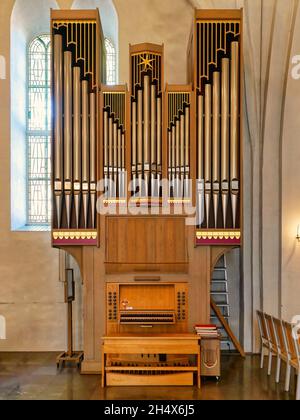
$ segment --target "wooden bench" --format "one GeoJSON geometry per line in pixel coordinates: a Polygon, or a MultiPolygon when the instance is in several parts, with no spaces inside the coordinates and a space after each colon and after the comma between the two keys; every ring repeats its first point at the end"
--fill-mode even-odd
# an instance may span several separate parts
{"type": "Polygon", "coordinates": [[[181,334],[167,335],[159,334],[153,335],[149,334],[141,335],[120,334],[103,337],[102,360],[102,387],[109,386],[194,386],[194,374],[197,373],[197,387],[201,388],[201,382],[200,371],[201,367],[199,337],[194,334],[181,334]],[[142,355],[163,355],[170,356],[171,361],[175,355],[180,356],[196,356],[196,364],[191,364],[183,365],[166,361],[165,363],[145,363],[144,366],[139,363],[121,363],[114,367],[110,362],[110,358],[115,355],[121,356],[142,355]]]}

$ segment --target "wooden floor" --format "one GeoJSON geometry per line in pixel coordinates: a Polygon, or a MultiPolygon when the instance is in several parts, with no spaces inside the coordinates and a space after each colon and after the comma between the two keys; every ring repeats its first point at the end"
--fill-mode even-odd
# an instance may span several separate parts
{"type": "MultiPolygon", "coordinates": [[[[149,400],[153,399],[162,400],[166,399],[179,400],[294,400],[294,395],[292,391],[289,395],[283,391],[284,375],[284,369],[282,369],[282,381],[280,385],[275,385],[274,372],[271,378],[267,377],[266,370],[259,370],[259,360],[257,356],[247,357],[245,361],[237,356],[223,356],[223,374],[222,379],[218,384],[212,379],[204,381],[201,392],[196,388],[116,388],[100,389],[100,376],[84,376],[79,374],[75,368],[68,368],[60,372],[56,371],[55,354],[50,353],[36,354],[14,354],[0,353],[0,400],[88,400],[149,400]]],[[[292,380],[292,389],[294,384],[292,380]]]]}

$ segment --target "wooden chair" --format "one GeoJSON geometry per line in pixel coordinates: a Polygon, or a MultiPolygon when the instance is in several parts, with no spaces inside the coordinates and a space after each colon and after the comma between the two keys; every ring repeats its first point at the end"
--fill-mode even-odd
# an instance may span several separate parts
{"type": "Polygon", "coordinates": [[[290,381],[291,369],[294,368],[296,372],[297,376],[296,400],[300,400],[300,354],[299,335],[294,331],[295,327],[292,323],[283,322],[283,326],[285,338],[286,351],[288,355],[287,376],[286,391],[288,392],[290,388],[290,381]]]}
{"type": "Polygon", "coordinates": [[[270,350],[270,345],[269,341],[268,334],[265,317],[264,313],[260,311],[257,311],[257,315],[259,328],[261,339],[261,364],[260,366],[262,370],[264,366],[264,363],[265,349],[267,350],[267,354],[270,359],[270,353],[272,354],[270,350]]]}
{"type": "Polygon", "coordinates": [[[274,327],[273,320],[272,316],[265,314],[265,317],[267,332],[269,344],[269,355],[268,374],[270,377],[272,369],[272,364],[273,356],[277,356],[277,362],[276,377],[278,374],[278,370],[280,367],[280,361],[279,348],[278,350],[276,335],[274,327]]]}
{"type": "MultiPolygon", "coordinates": [[[[286,350],[285,337],[283,328],[282,321],[276,318],[273,318],[273,322],[276,338],[278,350],[279,361],[277,366],[276,379],[276,383],[280,383],[280,378],[281,362],[284,361],[288,366],[288,354],[286,350]]],[[[288,371],[287,369],[286,379],[286,383],[287,385],[288,375],[288,371]]]]}

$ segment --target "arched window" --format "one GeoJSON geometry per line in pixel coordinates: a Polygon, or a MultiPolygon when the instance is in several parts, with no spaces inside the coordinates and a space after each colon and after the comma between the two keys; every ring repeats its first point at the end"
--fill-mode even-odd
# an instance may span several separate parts
{"type": "Polygon", "coordinates": [[[117,62],[116,64],[117,59],[116,54],[116,50],[112,42],[107,38],[105,39],[106,57],[107,61],[106,70],[106,75],[107,85],[115,85],[117,82],[117,62]]]}
{"type": "Polygon", "coordinates": [[[51,179],[50,148],[51,140],[51,56],[50,35],[43,35],[35,38],[29,45],[28,52],[27,87],[27,225],[46,225],[50,224],[51,216],[51,193],[50,195],[51,179]]]}

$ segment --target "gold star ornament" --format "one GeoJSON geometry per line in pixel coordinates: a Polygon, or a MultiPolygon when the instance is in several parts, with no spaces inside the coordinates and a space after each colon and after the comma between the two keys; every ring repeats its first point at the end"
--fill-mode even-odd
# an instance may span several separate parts
{"type": "Polygon", "coordinates": [[[151,63],[155,60],[154,59],[150,59],[150,55],[148,54],[147,53],[145,57],[144,57],[141,55],[140,57],[142,61],[139,65],[140,66],[144,66],[143,71],[147,71],[148,69],[152,69],[153,67],[151,63]]]}

